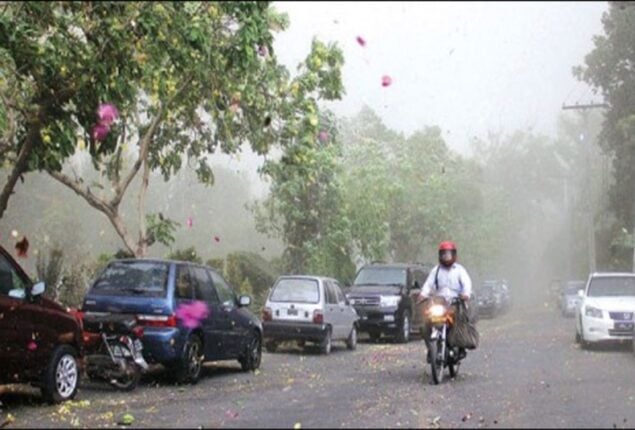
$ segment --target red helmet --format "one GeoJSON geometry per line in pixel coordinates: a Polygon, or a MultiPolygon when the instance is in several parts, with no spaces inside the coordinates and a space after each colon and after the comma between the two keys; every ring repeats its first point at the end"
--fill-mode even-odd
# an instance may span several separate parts
{"type": "Polygon", "coordinates": [[[445,265],[443,266],[449,267],[453,265],[456,261],[457,257],[457,248],[453,241],[444,241],[439,244],[439,260],[440,264],[445,265]]]}
{"type": "Polygon", "coordinates": [[[444,250],[456,251],[457,249],[455,243],[451,241],[442,241],[439,245],[439,251],[446,251],[444,250]]]}

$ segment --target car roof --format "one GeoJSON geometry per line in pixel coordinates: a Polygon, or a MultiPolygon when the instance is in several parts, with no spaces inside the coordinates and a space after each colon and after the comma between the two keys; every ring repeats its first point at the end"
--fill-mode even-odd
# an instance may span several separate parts
{"type": "Polygon", "coordinates": [[[604,277],[635,277],[635,273],[629,272],[596,272],[591,275],[593,278],[604,277]]]}
{"type": "Polygon", "coordinates": [[[301,279],[316,280],[320,280],[325,281],[323,280],[334,281],[338,282],[337,281],[336,279],[330,277],[314,275],[282,275],[277,278],[277,280],[284,279],[301,279]]]}
{"type": "Polygon", "coordinates": [[[109,262],[109,264],[113,262],[136,262],[136,261],[153,263],[174,264],[183,264],[197,266],[218,271],[218,270],[205,264],[188,261],[176,260],[165,259],[155,258],[124,258],[120,259],[114,259],[109,262]]]}

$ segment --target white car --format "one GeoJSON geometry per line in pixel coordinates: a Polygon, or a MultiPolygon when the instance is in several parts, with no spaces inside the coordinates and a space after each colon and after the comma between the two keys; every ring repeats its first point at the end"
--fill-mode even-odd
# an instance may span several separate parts
{"type": "Polygon", "coordinates": [[[319,344],[323,354],[330,354],[332,341],[344,341],[349,349],[355,349],[357,342],[357,326],[359,317],[356,311],[349,303],[342,292],[340,284],[335,279],[313,276],[281,276],[276,281],[273,286],[266,302],[262,317],[265,346],[268,352],[274,352],[281,341],[297,341],[303,347],[307,341],[319,344]]]}
{"type": "Polygon", "coordinates": [[[594,273],[589,276],[585,289],[579,292],[581,300],[576,311],[576,341],[581,344],[583,348],[592,343],[613,340],[629,340],[633,339],[635,304],[635,273],[594,273]]]}

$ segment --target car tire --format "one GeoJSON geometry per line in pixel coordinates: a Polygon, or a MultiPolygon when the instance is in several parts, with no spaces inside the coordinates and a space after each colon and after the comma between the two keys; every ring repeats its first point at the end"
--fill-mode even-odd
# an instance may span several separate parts
{"type": "Polygon", "coordinates": [[[410,318],[410,314],[407,310],[403,315],[403,316],[399,325],[399,330],[396,337],[396,341],[399,343],[408,343],[410,339],[410,327],[411,322],[410,318]]]}
{"type": "Polygon", "coordinates": [[[278,343],[274,341],[269,341],[265,343],[265,348],[267,352],[271,353],[275,353],[278,347],[278,343]]]}
{"type": "Polygon", "coordinates": [[[586,350],[592,349],[591,348],[591,344],[585,340],[584,335],[584,331],[583,326],[581,320],[580,323],[580,327],[581,333],[579,334],[580,342],[581,349],[586,350]]]}
{"type": "Polygon", "coordinates": [[[191,335],[186,342],[183,349],[183,356],[175,365],[171,366],[171,371],[176,383],[181,384],[186,383],[195,384],[199,381],[202,371],[202,365],[204,357],[203,352],[203,345],[199,335],[191,335]]]}
{"type": "Polygon", "coordinates": [[[324,355],[329,355],[331,351],[332,347],[332,335],[330,327],[328,327],[324,338],[320,343],[320,352],[324,355]]]}
{"type": "Polygon", "coordinates": [[[254,332],[253,338],[247,344],[241,358],[239,358],[239,362],[243,371],[254,371],[260,367],[262,355],[262,342],[261,337],[259,332],[254,332]]]}
{"type": "Polygon", "coordinates": [[[49,403],[58,403],[73,399],[76,395],[80,380],[80,373],[77,358],[77,353],[75,349],[69,345],[59,345],[53,352],[50,362],[43,375],[41,390],[43,398],[49,403]]]}
{"type": "Polygon", "coordinates": [[[346,342],[346,345],[349,350],[355,350],[357,346],[357,329],[355,325],[353,325],[352,329],[346,342]]]}

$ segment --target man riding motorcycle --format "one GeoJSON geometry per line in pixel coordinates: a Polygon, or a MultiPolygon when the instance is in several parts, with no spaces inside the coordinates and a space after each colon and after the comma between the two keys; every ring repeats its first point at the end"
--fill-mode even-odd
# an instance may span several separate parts
{"type": "MultiPolygon", "coordinates": [[[[456,262],[457,258],[457,247],[452,241],[444,241],[440,243],[438,251],[439,255],[439,264],[434,267],[430,272],[422,288],[418,301],[424,303],[432,296],[442,296],[450,303],[457,297],[466,302],[470,299],[472,292],[472,281],[467,271],[463,266],[456,262]]],[[[430,343],[431,327],[425,323],[422,333],[428,352],[428,362],[430,362],[430,343]]],[[[459,349],[459,359],[463,358],[467,355],[464,348],[459,349]]],[[[458,305],[452,305],[455,313],[459,311],[458,305]]]]}

